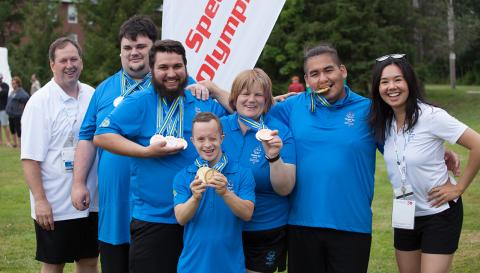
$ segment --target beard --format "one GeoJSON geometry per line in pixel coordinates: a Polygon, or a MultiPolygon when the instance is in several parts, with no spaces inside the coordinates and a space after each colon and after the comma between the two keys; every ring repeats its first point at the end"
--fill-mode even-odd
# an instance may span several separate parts
{"type": "Polygon", "coordinates": [[[187,84],[187,82],[188,74],[185,78],[181,79],[180,79],[178,87],[173,89],[168,88],[164,85],[162,81],[157,80],[153,71],[152,79],[152,83],[155,89],[155,90],[161,97],[165,97],[168,101],[172,101],[179,96],[183,95],[184,94],[184,90],[187,84]]]}

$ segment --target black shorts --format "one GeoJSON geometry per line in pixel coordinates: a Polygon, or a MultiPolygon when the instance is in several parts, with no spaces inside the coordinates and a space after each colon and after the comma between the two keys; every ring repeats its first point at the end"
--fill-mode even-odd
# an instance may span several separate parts
{"type": "Polygon", "coordinates": [[[155,272],[173,273],[177,273],[177,265],[183,246],[183,227],[177,224],[167,224],[147,222],[136,219],[132,219],[130,227],[131,231],[131,240],[129,258],[130,273],[157,273],[155,272]]]}
{"type": "Polygon", "coordinates": [[[244,231],[242,235],[243,239],[243,248],[245,257],[246,269],[257,272],[266,272],[264,273],[274,272],[278,269],[279,273],[286,270],[287,231],[286,225],[281,227],[268,230],[256,231],[244,231]]]}
{"type": "Polygon", "coordinates": [[[463,207],[461,198],[456,201],[458,202],[449,201],[450,208],[437,214],[425,216],[415,217],[415,224],[413,230],[400,229],[394,228],[394,246],[397,250],[408,251],[421,250],[422,253],[435,254],[452,254],[457,250],[462,227],[463,217],[463,207]]]}
{"type": "Polygon", "coordinates": [[[86,258],[93,258],[98,257],[98,213],[90,213],[89,217],[54,222],[54,231],[48,231],[39,226],[36,221],[34,221],[37,245],[36,254],[36,260],[50,264],[58,264],[69,263],[86,258]]]}
{"type": "Polygon", "coordinates": [[[371,234],[365,233],[350,232],[331,229],[299,226],[288,226],[288,273],[352,272],[360,273],[367,272],[368,266],[371,242],[371,234]]]}
{"type": "Polygon", "coordinates": [[[129,249],[130,245],[128,243],[117,245],[110,244],[105,242],[99,241],[100,256],[101,266],[101,273],[128,273],[129,271],[128,261],[129,257],[129,249]]]}
{"type": "Polygon", "coordinates": [[[15,134],[19,137],[21,137],[21,117],[9,117],[9,126],[11,133],[11,134],[15,134]]]}

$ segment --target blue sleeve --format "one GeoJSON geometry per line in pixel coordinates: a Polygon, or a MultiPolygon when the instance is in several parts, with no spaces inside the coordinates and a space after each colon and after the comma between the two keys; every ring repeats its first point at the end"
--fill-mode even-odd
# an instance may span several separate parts
{"type": "Polygon", "coordinates": [[[178,172],[174,179],[173,186],[173,193],[174,207],[179,204],[183,204],[184,203],[190,198],[192,194],[190,188],[190,184],[192,180],[193,182],[193,178],[189,179],[189,176],[185,168],[178,172]]]}
{"type": "Polygon", "coordinates": [[[219,103],[215,100],[211,99],[209,99],[211,104],[211,108],[210,111],[216,115],[218,117],[222,117],[228,115],[228,113],[224,107],[219,103]]]}
{"type": "Polygon", "coordinates": [[[100,91],[98,88],[94,93],[90,102],[82,123],[79,134],[79,140],[92,140],[95,134],[97,118],[98,100],[100,91]]]}
{"type": "Polygon", "coordinates": [[[282,140],[283,144],[283,145],[282,149],[280,153],[283,161],[286,163],[296,165],[296,157],[295,142],[292,134],[290,130],[285,126],[286,127],[281,129],[281,130],[286,132],[280,132],[280,136],[282,140]]]}
{"type": "Polygon", "coordinates": [[[254,203],[255,203],[255,184],[254,177],[251,170],[248,168],[243,168],[241,169],[240,178],[240,184],[239,191],[237,194],[238,197],[244,200],[248,200],[254,203]]]}
{"type": "Polygon", "coordinates": [[[188,76],[187,82],[187,86],[192,84],[196,84],[197,83],[194,78],[193,78],[190,76],[188,76]]]}
{"type": "Polygon", "coordinates": [[[272,106],[272,107],[269,112],[269,114],[280,121],[284,124],[288,126],[289,126],[289,121],[293,106],[292,102],[294,98],[290,99],[288,99],[282,102],[279,102],[272,106]]]}
{"type": "Polygon", "coordinates": [[[140,93],[134,93],[134,95],[129,96],[124,99],[121,104],[117,107],[105,118],[97,129],[95,135],[110,133],[118,134],[130,139],[131,139],[139,135],[141,131],[142,122],[145,118],[145,104],[144,100],[149,98],[145,96],[134,96],[140,93]]]}

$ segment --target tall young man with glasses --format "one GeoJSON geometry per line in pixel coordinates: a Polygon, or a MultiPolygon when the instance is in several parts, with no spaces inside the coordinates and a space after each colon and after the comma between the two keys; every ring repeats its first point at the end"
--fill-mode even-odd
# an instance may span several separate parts
{"type": "MultiPolygon", "coordinates": [[[[122,68],[116,73],[105,80],[97,87],[90,104],[80,131],[80,139],[76,154],[74,172],[74,182],[71,193],[74,206],[80,210],[85,210],[90,204],[89,193],[85,183],[88,172],[98,163],[94,161],[97,150],[93,143],[94,133],[105,117],[119,105],[123,99],[137,92],[142,92],[151,85],[151,77],[148,53],[157,37],[157,30],[155,25],[149,17],[143,16],[134,16],[125,21],[120,28],[118,36],[120,47],[120,57],[122,68]]],[[[130,193],[130,158],[126,156],[121,156],[99,148],[98,154],[99,225],[98,230],[98,235],[102,272],[107,273],[125,273],[129,271],[128,262],[130,235],[130,212],[131,208],[130,193]]]]}

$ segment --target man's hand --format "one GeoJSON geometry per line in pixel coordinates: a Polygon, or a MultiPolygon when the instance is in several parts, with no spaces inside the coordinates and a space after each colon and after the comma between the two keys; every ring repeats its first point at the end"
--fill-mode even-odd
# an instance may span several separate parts
{"type": "Polygon", "coordinates": [[[213,188],[215,189],[216,193],[223,197],[227,191],[227,179],[224,175],[219,172],[215,172],[212,179],[210,180],[208,185],[213,188]]]}
{"type": "Polygon", "coordinates": [[[283,146],[283,143],[281,139],[278,135],[278,130],[273,130],[271,134],[274,137],[270,140],[266,141],[262,141],[262,143],[265,153],[269,158],[273,158],[277,156],[280,152],[283,146]]]}
{"type": "Polygon", "coordinates": [[[288,97],[298,95],[298,93],[292,92],[288,92],[288,93],[281,95],[275,96],[274,98],[274,102],[281,102],[288,98],[288,97]]]}
{"type": "Polygon", "coordinates": [[[71,198],[73,206],[77,209],[81,211],[85,210],[89,208],[90,202],[90,194],[88,189],[84,183],[73,183],[71,193],[71,198]]]}
{"type": "Polygon", "coordinates": [[[444,156],[445,164],[447,165],[447,169],[451,171],[453,171],[452,172],[454,176],[459,176],[461,175],[460,166],[460,160],[458,155],[452,151],[450,151],[446,150],[444,156]]]}
{"type": "Polygon", "coordinates": [[[194,200],[200,201],[202,198],[203,194],[206,190],[206,184],[205,184],[196,176],[194,181],[191,182],[190,187],[192,194],[192,196],[196,199],[194,200]]]}
{"type": "Polygon", "coordinates": [[[199,100],[203,100],[204,101],[208,100],[208,99],[210,95],[209,89],[204,85],[200,84],[196,83],[198,84],[192,84],[186,87],[186,89],[190,91],[194,97],[195,97],[199,100]]]}
{"type": "Polygon", "coordinates": [[[54,229],[53,212],[48,200],[44,199],[45,200],[35,200],[35,208],[36,222],[44,229],[48,231],[52,230],[53,231],[54,229]]]}
{"type": "Polygon", "coordinates": [[[149,145],[149,146],[145,147],[145,157],[161,157],[175,154],[183,150],[183,147],[179,146],[173,147],[168,147],[167,148],[165,139],[160,141],[156,142],[149,145]]]}

